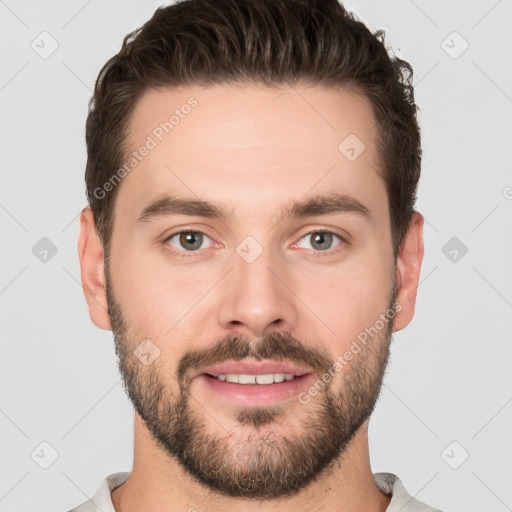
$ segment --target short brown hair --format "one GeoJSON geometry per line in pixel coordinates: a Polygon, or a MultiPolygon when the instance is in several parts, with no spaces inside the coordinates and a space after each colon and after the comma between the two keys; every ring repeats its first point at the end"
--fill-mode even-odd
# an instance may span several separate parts
{"type": "Polygon", "coordinates": [[[136,102],[147,88],[226,83],[256,83],[272,86],[302,81],[314,85],[354,87],[371,102],[378,125],[378,147],[389,200],[393,249],[395,257],[407,231],[414,207],[421,165],[421,147],[412,82],[412,68],[407,62],[389,55],[384,43],[384,31],[373,33],[336,0],[182,0],[170,5],[160,7],[144,25],[125,36],[120,51],[105,63],[99,74],[90,103],[86,126],[87,162],[85,176],[87,195],[100,238],[107,254],[112,232],[114,204],[118,186],[99,198],[97,192],[118,170],[128,149],[126,139],[128,122],[136,102]]]}

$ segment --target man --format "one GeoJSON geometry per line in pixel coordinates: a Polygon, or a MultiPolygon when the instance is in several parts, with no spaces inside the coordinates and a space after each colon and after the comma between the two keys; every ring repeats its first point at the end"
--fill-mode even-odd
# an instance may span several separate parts
{"type": "Polygon", "coordinates": [[[380,33],[373,35],[335,0],[187,0],[159,9],[142,28],[126,37],[121,50],[101,70],[88,116],[86,181],[89,206],[82,211],[79,250],[82,281],[92,321],[102,329],[112,330],[125,388],[135,408],[135,452],[132,472],[109,475],[92,498],[74,511],[130,512],[191,511],[428,511],[435,510],[410,496],[396,474],[371,472],[368,448],[368,421],[377,401],[388,358],[392,332],[406,328],[413,316],[423,250],[423,218],[414,208],[421,158],[420,137],[408,63],[388,56],[380,33]]]}

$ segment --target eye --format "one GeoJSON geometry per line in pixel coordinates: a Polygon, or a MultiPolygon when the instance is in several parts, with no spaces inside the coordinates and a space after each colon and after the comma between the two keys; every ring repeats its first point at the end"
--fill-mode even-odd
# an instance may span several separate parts
{"type": "Polygon", "coordinates": [[[164,242],[169,244],[174,248],[182,251],[184,249],[189,252],[194,252],[200,249],[205,249],[204,245],[205,239],[211,240],[206,234],[200,231],[184,230],[175,233],[166,238],[164,242]]]}
{"type": "Polygon", "coordinates": [[[344,239],[339,235],[335,233],[329,231],[323,230],[317,230],[308,233],[300,239],[302,240],[311,238],[311,243],[309,243],[309,247],[303,247],[317,251],[325,251],[332,248],[337,246],[344,242],[344,239]],[[339,243],[333,246],[333,242],[336,237],[339,241],[339,243]]]}
{"type": "MultiPolygon", "coordinates": [[[[175,250],[183,255],[188,252],[197,252],[201,249],[205,249],[209,247],[207,240],[211,240],[209,236],[202,232],[197,230],[182,230],[168,236],[163,242],[168,244],[175,250]]],[[[296,245],[319,252],[325,252],[346,242],[340,235],[326,230],[317,230],[305,234],[296,245]],[[303,240],[308,240],[308,238],[312,241],[304,247],[299,243],[303,240]],[[334,243],[337,238],[339,243],[334,243]]]]}

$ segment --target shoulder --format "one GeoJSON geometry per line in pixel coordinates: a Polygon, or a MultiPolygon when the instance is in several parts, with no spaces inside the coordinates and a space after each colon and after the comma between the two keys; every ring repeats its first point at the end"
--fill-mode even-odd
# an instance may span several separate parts
{"type": "Polygon", "coordinates": [[[373,474],[377,487],[383,492],[392,496],[392,497],[386,512],[443,512],[438,509],[432,507],[418,500],[410,495],[397,475],[390,473],[386,473],[382,472],[373,474]]]}
{"type": "Polygon", "coordinates": [[[115,512],[111,498],[111,491],[125,482],[130,474],[129,472],[120,472],[109,475],[101,482],[94,496],[87,501],[68,511],[69,512],[97,512],[99,508],[103,512],[115,512]]]}

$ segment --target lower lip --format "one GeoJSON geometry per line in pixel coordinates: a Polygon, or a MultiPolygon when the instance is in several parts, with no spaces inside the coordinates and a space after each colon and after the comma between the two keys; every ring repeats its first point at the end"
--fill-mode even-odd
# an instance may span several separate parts
{"type": "Polygon", "coordinates": [[[313,373],[309,373],[293,379],[294,380],[264,385],[254,384],[241,384],[228,382],[203,374],[197,377],[202,382],[207,386],[209,390],[232,402],[246,406],[259,406],[276,404],[288,399],[296,397],[300,392],[308,388],[313,382],[315,378],[313,373]]]}

